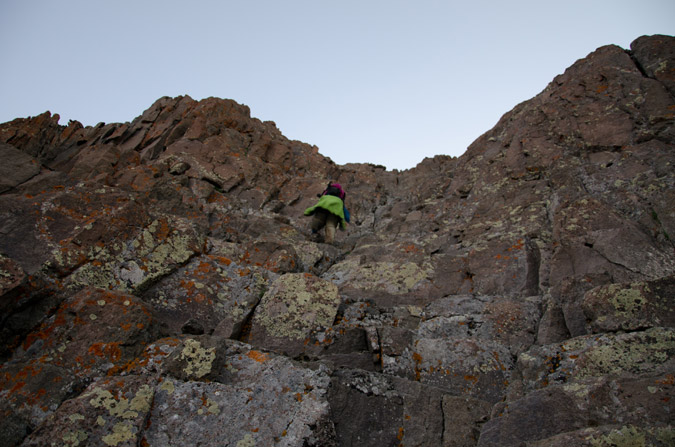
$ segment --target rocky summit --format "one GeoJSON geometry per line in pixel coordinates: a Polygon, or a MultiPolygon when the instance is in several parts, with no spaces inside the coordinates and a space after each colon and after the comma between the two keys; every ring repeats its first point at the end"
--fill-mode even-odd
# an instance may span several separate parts
{"type": "Polygon", "coordinates": [[[0,124],[0,416],[0,443],[4,446],[437,446],[450,447],[674,446],[675,442],[675,37],[657,35],[637,38],[628,50],[612,45],[601,47],[557,76],[539,95],[516,106],[457,158],[439,155],[403,172],[368,164],[337,165],[310,145],[285,138],[273,122],[252,119],[248,107],[224,99],[161,98],[132,122],[84,126],[74,120],[64,127],[51,112],[0,124]],[[332,245],[311,234],[305,211],[331,179],[344,185],[351,222],[332,245]]]}

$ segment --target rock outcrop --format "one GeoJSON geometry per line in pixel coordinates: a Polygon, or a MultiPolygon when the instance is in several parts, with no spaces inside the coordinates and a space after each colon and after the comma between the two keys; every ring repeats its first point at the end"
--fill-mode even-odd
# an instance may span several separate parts
{"type": "Polygon", "coordinates": [[[74,121],[63,127],[51,113],[0,124],[0,361],[0,438],[2,445],[299,446],[545,446],[674,445],[675,377],[675,37],[647,36],[636,39],[629,50],[607,45],[576,62],[535,97],[515,107],[457,158],[436,156],[403,173],[368,164],[336,165],[315,147],[285,138],[273,123],[251,118],[248,107],[222,99],[161,98],[133,122],[85,127],[74,121]],[[345,185],[352,223],[333,246],[313,239],[304,213],[331,178],[345,185]]]}

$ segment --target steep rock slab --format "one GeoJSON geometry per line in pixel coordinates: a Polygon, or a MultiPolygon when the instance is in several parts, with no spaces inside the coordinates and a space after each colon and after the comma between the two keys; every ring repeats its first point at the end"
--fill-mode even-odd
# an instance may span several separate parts
{"type": "Polygon", "coordinates": [[[544,387],[554,383],[567,383],[586,378],[619,377],[637,378],[671,374],[675,365],[675,330],[671,328],[654,328],[643,331],[613,334],[609,333],[576,337],[561,343],[534,347],[518,357],[519,369],[522,373],[522,383],[525,392],[544,387]]]}
{"type": "Polygon", "coordinates": [[[335,319],[340,301],[337,285],[310,274],[286,274],[278,278],[270,287],[263,297],[253,316],[249,342],[254,345],[293,357],[301,353],[312,329],[332,326],[335,319]]]}
{"type": "Polygon", "coordinates": [[[595,288],[586,293],[582,304],[584,313],[587,319],[590,333],[614,332],[619,330],[632,331],[654,327],[675,327],[675,276],[652,281],[643,281],[626,284],[613,284],[595,288]]]}
{"type": "Polygon", "coordinates": [[[5,144],[0,144],[0,159],[4,160],[0,168],[0,193],[3,193],[25,182],[40,173],[40,166],[37,160],[24,152],[17,149],[12,146],[5,144]]]}
{"type": "Polygon", "coordinates": [[[11,354],[21,343],[26,335],[42,322],[59,304],[64,298],[57,283],[50,280],[42,275],[28,275],[17,262],[0,254],[0,358],[5,359],[9,358],[11,354]]]}
{"type": "Polygon", "coordinates": [[[43,422],[35,432],[31,433],[21,446],[65,445],[69,446],[86,445],[127,446],[138,446],[155,393],[155,380],[147,376],[108,377],[92,383],[80,396],[63,403],[58,410],[43,422]]]}
{"type": "Polygon", "coordinates": [[[22,439],[36,428],[44,419],[58,408],[64,400],[81,391],[84,386],[84,382],[82,378],[74,376],[69,369],[36,360],[32,360],[18,363],[4,363],[0,369],[0,414],[4,420],[0,431],[0,441],[5,445],[19,445],[22,439]]]}
{"type": "Polygon", "coordinates": [[[235,263],[229,258],[213,255],[203,255],[193,258],[190,262],[162,280],[143,294],[143,299],[152,304],[157,322],[162,325],[162,331],[167,335],[174,335],[182,333],[202,333],[220,335],[227,337],[237,336],[263,294],[267,290],[271,274],[265,269],[235,263]]]}
{"type": "Polygon", "coordinates": [[[669,426],[657,427],[641,427],[628,424],[626,425],[611,425],[599,427],[587,428],[554,436],[543,440],[529,442],[527,446],[538,447],[566,447],[570,446],[581,447],[608,447],[620,445],[652,446],[665,447],[673,444],[675,440],[675,434],[673,428],[669,426]]]}
{"type": "Polygon", "coordinates": [[[492,418],[485,426],[479,442],[480,446],[514,446],[526,441],[538,441],[597,426],[619,426],[622,431],[631,426],[639,427],[651,437],[662,437],[672,432],[672,400],[675,393],[675,384],[672,373],[675,342],[673,330],[669,328],[654,328],[645,331],[619,334],[608,334],[577,337],[560,344],[537,346],[519,356],[518,365],[522,375],[522,381],[513,381],[508,401],[495,407],[492,418]]]}
{"type": "Polygon", "coordinates": [[[331,414],[334,422],[339,445],[377,446],[388,445],[396,446],[405,445],[457,447],[475,445],[477,432],[482,421],[488,417],[490,404],[474,399],[456,398],[446,395],[439,389],[391,376],[356,370],[341,369],[333,374],[330,395],[331,414]]]}
{"type": "Polygon", "coordinates": [[[655,79],[664,84],[671,94],[675,97],[675,75],[673,72],[673,60],[675,60],[675,37],[663,35],[656,35],[652,36],[642,36],[633,41],[630,46],[632,55],[646,75],[655,79]]]}
{"type": "Polygon", "coordinates": [[[79,268],[67,279],[71,287],[87,285],[130,292],[141,292],[158,280],[175,270],[193,256],[203,250],[205,237],[196,230],[190,220],[181,218],[161,217],[154,220],[134,234],[130,240],[118,240],[113,244],[106,246],[97,245],[91,248],[86,257],[87,262],[79,268]]]}
{"type": "Polygon", "coordinates": [[[352,256],[332,266],[323,276],[340,287],[340,293],[352,300],[357,301],[371,300],[383,307],[408,304],[419,304],[428,296],[430,284],[429,278],[431,266],[408,262],[404,259],[396,261],[368,261],[362,256],[352,256]]]}
{"type": "Polygon", "coordinates": [[[144,435],[144,441],[151,445],[181,446],[186,445],[231,445],[336,446],[332,423],[328,417],[329,408],[326,396],[329,385],[327,371],[322,367],[315,371],[301,367],[284,357],[251,349],[250,345],[224,340],[186,339],[182,348],[176,349],[184,369],[167,368],[169,373],[157,387],[148,429],[144,435]],[[202,382],[206,377],[212,377],[214,381],[202,382]]]}
{"type": "Polygon", "coordinates": [[[110,369],[123,364],[133,359],[153,337],[153,321],[150,307],[132,295],[99,289],[87,288],[65,300],[56,312],[38,328],[27,336],[20,349],[16,351],[12,361],[17,362],[35,360],[66,368],[78,377],[93,377],[104,374],[110,369]]]}
{"type": "Polygon", "coordinates": [[[561,434],[598,426],[620,425],[624,429],[630,426],[640,427],[647,432],[666,434],[671,440],[673,430],[670,403],[675,395],[671,376],[645,379],[625,379],[609,380],[604,378],[581,380],[572,384],[552,385],[532,392],[520,399],[509,402],[497,416],[486,423],[482,430],[478,447],[497,446],[520,446],[524,442],[541,441],[561,434]]]}
{"type": "Polygon", "coordinates": [[[57,311],[38,328],[29,334],[11,360],[0,367],[0,395],[2,399],[1,411],[13,420],[27,432],[38,426],[44,418],[57,409],[63,400],[80,391],[88,380],[113,372],[134,360],[152,336],[152,319],[150,309],[134,296],[96,289],[85,289],[64,301],[57,311]]]}
{"type": "Polygon", "coordinates": [[[488,420],[492,406],[488,402],[469,397],[462,397],[447,395],[443,396],[444,431],[443,442],[443,447],[475,447],[479,438],[482,425],[488,420]]]}
{"type": "Polygon", "coordinates": [[[493,403],[500,401],[504,396],[516,366],[515,359],[518,354],[529,348],[535,341],[537,323],[540,318],[540,299],[536,297],[520,300],[497,297],[454,296],[438,300],[428,305],[422,313],[422,320],[417,328],[410,330],[398,328],[381,328],[379,332],[382,343],[382,358],[383,372],[398,375],[443,389],[452,394],[472,396],[493,403]]]}

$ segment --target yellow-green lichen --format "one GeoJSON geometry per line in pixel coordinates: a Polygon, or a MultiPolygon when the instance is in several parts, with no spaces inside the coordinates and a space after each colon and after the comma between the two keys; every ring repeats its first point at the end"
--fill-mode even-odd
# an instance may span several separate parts
{"type": "Polygon", "coordinates": [[[132,399],[130,403],[129,407],[131,411],[135,411],[139,413],[144,413],[150,410],[150,408],[154,393],[151,387],[147,385],[142,385],[139,389],[136,394],[132,399]]]}
{"type": "Polygon", "coordinates": [[[339,305],[339,298],[337,286],[330,282],[316,278],[310,282],[305,280],[305,274],[286,274],[277,280],[273,286],[264,297],[254,318],[254,323],[264,326],[267,333],[275,337],[304,338],[311,327],[332,325],[339,305]]]}
{"type": "Polygon", "coordinates": [[[572,394],[580,399],[587,399],[592,388],[588,384],[576,383],[568,383],[563,385],[563,389],[568,393],[572,394]]]}
{"type": "Polygon", "coordinates": [[[609,302],[616,310],[617,316],[630,317],[635,313],[640,311],[647,305],[648,301],[641,288],[639,283],[630,288],[624,288],[623,286],[615,284],[609,286],[605,292],[609,302]]]}
{"type": "Polygon", "coordinates": [[[254,447],[256,444],[255,440],[251,434],[246,434],[243,439],[237,442],[236,447],[254,447]]]}
{"type": "Polygon", "coordinates": [[[645,447],[646,445],[645,434],[635,427],[631,426],[626,426],[619,429],[612,430],[610,433],[597,437],[593,437],[590,441],[590,445],[593,447],[645,447]]]}
{"type": "Polygon", "coordinates": [[[166,391],[170,396],[175,390],[175,386],[173,382],[171,380],[165,379],[160,387],[161,390],[166,391]]]}
{"type": "Polygon", "coordinates": [[[659,441],[664,445],[675,445],[675,427],[670,426],[663,428],[657,428],[653,431],[655,431],[655,438],[659,441]]]}
{"type": "Polygon", "coordinates": [[[134,397],[130,400],[124,397],[115,397],[110,391],[97,388],[95,388],[89,392],[89,396],[92,396],[89,402],[93,407],[106,409],[110,416],[126,419],[133,419],[138,417],[140,413],[147,412],[150,408],[151,401],[153,396],[153,390],[147,385],[142,385],[139,389],[134,397]]]}
{"type": "Polygon", "coordinates": [[[204,404],[204,408],[200,408],[197,413],[201,415],[207,413],[215,415],[219,415],[220,411],[218,404],[214,401],[208,398],[207,398],[204,404]]]}
{"type": "Polygon", "coordinates": [[[431,275],[433,269],[430,265],[425,269],[421,268],[418,264],[410,262],[400,264],[393,262],[377,262],[365,264],[360,264],[359,260],[353,259],[344,261],[333,268],[338,284],[348,280],[350,286],[367,290],[380,289],[392,294],[399,295],[408,293],[425,280],[431,275]]]}
{"type": "Polygon", "coordinates": [[[81,430],[77,430],[79,431],[65,433],[62,437],[63,445],[70,447],[74,447],[82,445],[86,445],[85,442],[88,438],[87,433],[81,430]]]}
{"type": "Polygon", "coordinates": [[[133,426],[128,422],[121,422],[114,425],[111,433],[101,438],[106,445],[111,446],[116,446],[121,443],[133,440],[136,436],[135,430],[133,426]]]}
{"type": "Polygon", "coordinates": [[[655,328],[644,332],[615,338],[611,342],[593,347],[586,352],[578,377],[610,375],[617,375],[623,373],[643,373],[656,370],[667,361],[675,350],[675,331],[667,328],[655,328]]]}
{"type": "MultiPolygon", "coordinates": [[[[93,246],[87,254],[88,263],[82,266],[71,275],[71,280],[74,286],[89,285],[104,288],[131,291],[142,288],[147,284],[170,272],[174,265],[187,261],[194,252],[195,247],[201,246],[201,240],[197,240],[187,231],[185,235],[175,230],[165,234],[158,234],[162,226],[165,233],[172,222],[160,222],[155,220],[134,239],[127,244],[113,244],[103,247],[93,246]]],[[[55,259],[62,264],[68,260],[55,259]]]]}
{"type": "Polygon", "coordinates": [[[203,377],[211,371],[212,365],[215,358],[215,348],[210,348],[206,349],[201,347],[199,341],[193,339],[189,339],[185,341],[180,358],[187,363],[183,371],[187,374],[199,378],[203,377]]]}
{"type": "Polygon", "coordinates": [[[80,421],[85,419],[84,416],[78,413],[76,413],[69,416],[68,419],[72,422],[80,421]]]}

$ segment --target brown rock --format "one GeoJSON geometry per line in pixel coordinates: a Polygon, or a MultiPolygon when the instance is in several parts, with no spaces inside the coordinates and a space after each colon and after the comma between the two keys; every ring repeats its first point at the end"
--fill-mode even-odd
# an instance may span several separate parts
{"type": "Polygon", "coordinates": [[[56,441],[65,445],[103,445],[134,446],[140,443],[145,422],[154,397],[154,381],[151,377],[129,376],[128,377],[104,378],[90,385],[80,396],[65,402],[34,432],[24,441],[23,446],[37,446],[50,445],[56,441]]]}
{"type": "Polygon", "coordinates": [[[0,167],[0,193],[4,193],[36,176],[40,171],[40,166],[36,159],[10,145],[4,144],[0,144],[0,157],[3,161],[0,167]]]}

